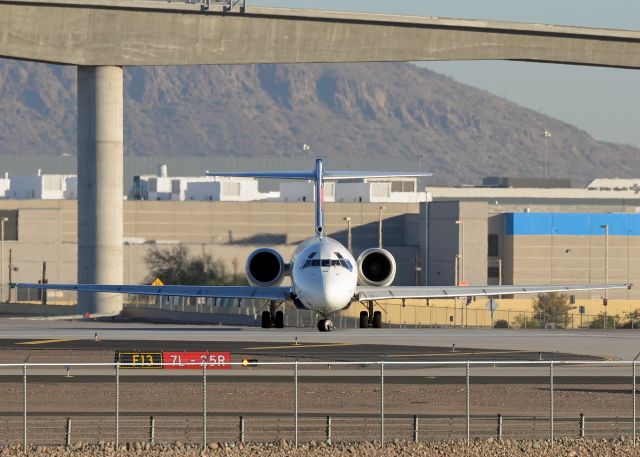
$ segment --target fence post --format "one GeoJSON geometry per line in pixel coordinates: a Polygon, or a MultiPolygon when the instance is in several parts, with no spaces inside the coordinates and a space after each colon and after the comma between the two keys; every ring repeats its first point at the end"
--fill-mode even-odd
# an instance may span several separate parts
{"type": "Polygon", "coordinates": [[[414,443],[417,443],[419,439],[419,420],[417,415],[414,415],[413,426],[413,439],[414,443]]]}
{"type": "Polygon", "coordinates": [[[466,381],[466,386],[465,391],[466,389],[466,429],[467,445],[471,444],[470,443],[470,363],[467,359],[466,364],[466,375],[465,373],[466,381]]]}
{"type": "Polygon", "coordinates": [[[579,436],[580,438],[584,438],[585,434],[585,418],[584,413],[580,413],[579,426],[579,436]]]}
{"type": "Polygon", "coordinates": [[[115,426],[115,430],[116,438],[115,436],[116,450],[119,446],[119,403],[120,385],[119,387],[120,378],[119,380],[120,363],[118,360],[116,363],[116,396],[115,400],[116,404],[115,406],[116,412],[115,410],[116,416],[115,418],[116,422],[115,426]]]}
{"type": "Polygon", "coordinates": [[[207,449],[207,362],[205,361],[202,366],[203,374],[203,449],[207,449]]]}
{"type": "Polygon", "coordinates": [[[294,363],[294,437],[295,447],[299,446],[298,445],[298,362],[297,359],[294,363]]]}
{"type": "Polygon", "coordinates": [[[240,443],[244,444],[245,442],[245,425],[244,416],[240,416],[240,421],[239,425],[240,431],[240,443]]]}
{"type": "Polygon", "coordinates": [[[632,409],[633,409],[632,414],[632,423],[633,429],[632,433],[633,441],[633,446],[636,447],[636,437],[637,439],[636,432],[636,362],[635,359],[632,363],[632,409]]]}
{"type": "Polygon", "coordinates": [[[150,437],[150,442],[153,446],[155,443],[155,419],[152,415],[150,418],[150,432],[149,439],[150,437]]]}
{"type": "Polygon", "coordinates": [[[331,439],[332,433],[332,420],[331,416],[327,416],[326,421],[326,443],[330,445],[331,443],[332,437],[331,439]]]}
{"type": "Polygon", "coordinates": [[[384,448],[384,362],[381,362],[380,369],[381,391],[381,447],[384,448]]]}
{"type": "Polygon", "coordinates": [[[23,366],[23,444],[26,453],[27,445],[27,367],[26,362],[23,366]]]}
{"type": "Polygon", "coordinates": [[[550,420],[550,443],[553,447],[554,439],[554,376],[553,368],[554,364],[554,361],[550,361],[550,420]]]}
{"type": "Polygon", "coordinates": [[[69,448],[71,444],[71,420],[68,416],[66,419],[66,437],[65,444],[66,442],[66,447],[69,448]]]}
{"type": "Polygon", "coordinates": [[[503,426],[503,419],[501,414],[498,414],[497,417],[497,428],[496,430],[497,440],[502,440],[503,426]]]}

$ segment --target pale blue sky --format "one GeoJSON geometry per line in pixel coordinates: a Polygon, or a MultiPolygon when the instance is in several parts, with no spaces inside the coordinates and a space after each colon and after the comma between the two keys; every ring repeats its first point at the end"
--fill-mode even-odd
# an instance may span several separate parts
{"type": "MultiPolygon", "coordinates": [[[[446,74],[461,82],[484,89],[522,105],[559,119],[585,130],[597,139],[640,146],[640,70],[627,70],[499,61],[501,62],[435,62],[420,64],[435,71],[446,74]]],[[[339,1],[334,0],[246,0],[252,5],[400,14],[500,20],[640,30],[640,0],[538,0],[531,2],[504,0],[397,0],[393,2],[378,0],[339,1]]]]}

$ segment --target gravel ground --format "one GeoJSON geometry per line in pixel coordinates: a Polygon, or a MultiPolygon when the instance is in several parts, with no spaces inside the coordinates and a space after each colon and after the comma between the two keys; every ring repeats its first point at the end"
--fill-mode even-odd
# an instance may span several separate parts
{"type": "Polygon", "coordinates": [[[0,448],[0,456],[114,456],[165,456],[188,457],[221,456],[229,457],[242,456],[300,456],[321,457],[344,456],[466,456],[470,457],[479,456],[485,457],[500,456],[561,456],[568,457],[591,456],[640,456],[640,447],[634,447],[628,439],[621,438],[614,440],[557,440],[552,447],[548,441],[496,441],[492,439],[472,442],[469,446],[463,441],[435,442],[413,444],[397,441],[387,444],[384,450],[380,450],[379,443],[368,443],[327,445],[323,443],[306,443],[294,448],[290,442],[282,441],[277,443],[245,446],[233,443],[211,443],[205,451],[200,447],[187,445],[177,442],[171,445],[155,446],[139,443],[121,445],[117,451],[112,443],[101,443],[94,445],[78,442],[69,449],[61,447],[37,447],[29,449],[27,454],[19,447],[0,448]]]}

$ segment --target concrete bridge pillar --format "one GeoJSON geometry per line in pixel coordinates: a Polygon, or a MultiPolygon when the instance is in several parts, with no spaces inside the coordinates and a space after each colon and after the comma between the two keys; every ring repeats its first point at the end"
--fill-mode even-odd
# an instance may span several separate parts
{"type": "MultiPolygon", "coordinates": [[[[120,284],[123,280],[123,68],[118,66],[100,66],[84,67],[80,66],[77,71],[78,159],[78,283],[120,284]]],[[[122,309],[122,296],[118,294],[90,293],[78,293],[78,303],[81,311],[95,313],[119,313],[122,309]]]]}

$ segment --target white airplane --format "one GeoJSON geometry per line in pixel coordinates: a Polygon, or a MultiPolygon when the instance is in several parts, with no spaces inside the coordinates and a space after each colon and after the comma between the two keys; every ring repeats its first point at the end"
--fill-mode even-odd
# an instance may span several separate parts
{"type": "Polygon", "coordinates": [[[409,177],[431,176],[431,173],[363,172],[346,172],[324,171],[322,159],[317,159],[314,170],[293,172],[245,172],[209,173],[216,176],[265,178],[310,181],[315,182],[315,235],[299,245],[288,264],[275,249],[262,248],[251,253],[247,260],[245,270],[250,286],[120,285],[76,284],[38,284],[18,283],[12,287],[131,294],[269,300],[271,310],[262,312],[262,328],[284,327],[284,313],[276,308],[289,301],[299,308],[315,311],[321,318],[318,323],[319,331],[330,331],[334,329],[331,319],[335,312],[347,308],[354,302],[366,304],[367,309],[360,312],[360,328],[382,327],[382,313],[373,309],[376,300],[423,298],[444,298],[510,295],[588,290],[630,288],[629,284],[587,285],[466,286],[436,287],[390,287],[396,275],[396,261],[390,252],[379,247],[365,250],[357,259],[339,242],[326,236],[324,228],[324,182],[368,178],[409,177]],[[291,276],[291,286],[280,286],[286,274],[291,276]]]}

